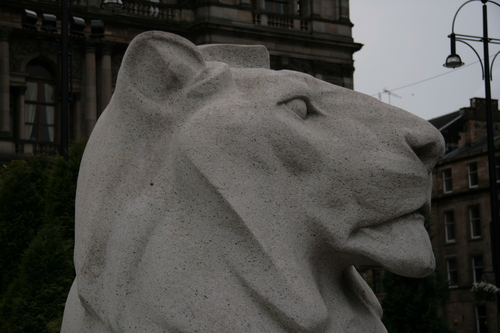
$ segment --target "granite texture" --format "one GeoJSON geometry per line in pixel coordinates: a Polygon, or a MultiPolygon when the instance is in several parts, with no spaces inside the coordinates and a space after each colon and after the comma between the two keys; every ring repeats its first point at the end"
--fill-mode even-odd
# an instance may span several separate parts
{"type": "Polygon", "coordinates": [[[424,216],[429,214],[431,185],[430,174],[436,159],[443,153],[442,137],[428,122],[373,98],[319,80],[300,72],[268,70],[269,56],[264,47],[216,46],[197,47],[179,36],[161,32],[147,32],[134,39],[124,56],[113,98],[94,129],[83,158],[77,189],[75,264],[77,275],[66,304],[63,332],[385,332],[377,299],[352,265],[376,264],[404,276],[422,277],[431,273],[435,264],[430,242],[424,227],[424,216]]]}

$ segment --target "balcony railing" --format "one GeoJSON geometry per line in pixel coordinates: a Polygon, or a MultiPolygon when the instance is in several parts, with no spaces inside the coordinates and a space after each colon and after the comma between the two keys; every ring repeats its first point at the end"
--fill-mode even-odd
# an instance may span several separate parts
{"type": "Polygon", "coordinates": [[[39,143],[26,140],[17,140],[13,142],[14,146],[15,154],[18,155],[33,155],[44,154],[53,156],[59,153],[60,145],[55,143],[39,143]]]}
{"type": "Polygon", "coordinates": [[[295,16],[276,14],[270,13],[263,13],[253,12],[253,25],[262,25],[277,28],[294,30],[309,31],[309,21],[299,18],[295,16]]]}
{"type": "MultiPolygon", "coordinates": [[[[137,16],[141,16],[151,18],[156,18],[167,21],[172,21],[179,20],[179,11],[186,6],[191,7],[195,1],[172,1],[173,3],[164,3],[164,0],[155,1],[145,0],[123,0],[124,8],[120,13],[137,16]]],[[[305,31],[309,31],[310,27],[310,20],[302,18],[296,15],[286,15],[268,12],[257,11],[253,13],[253,24],[283,29],[305,31]]],[[[61,0],[37,0],[42,2],[59,4],[61,0]]],[[[83,5],[87,2],[83,0],[73,0],[73,5],[83,5]]]]}
{"type": "Polygon", "coordinates": [[[175,13],[178,6],[174,5],[170,5],[158,3],[156,2],[135,0],[124,0],[124,8],[123,12],[127,14],[134,15],[150,17],[154,17],[165,20],[170,21],[175,19],[175,13]]]}

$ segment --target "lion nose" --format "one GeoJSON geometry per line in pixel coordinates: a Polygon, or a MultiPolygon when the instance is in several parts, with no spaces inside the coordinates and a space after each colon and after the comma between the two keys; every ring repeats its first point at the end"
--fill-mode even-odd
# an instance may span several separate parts
{"type": "Polygon", "coordinates": [[[436,128],[426,121],[422,121],[418,126],[412,126],[412,129],[408,133],[406,137],[407,142],[410,147],[426,167],[430,174],[436,162],[444,153],[444,140],[442,135],[436,128]]]}

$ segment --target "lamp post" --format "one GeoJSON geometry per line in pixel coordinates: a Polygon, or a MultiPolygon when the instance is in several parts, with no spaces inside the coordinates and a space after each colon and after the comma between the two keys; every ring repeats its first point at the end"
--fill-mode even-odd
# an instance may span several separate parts
{"type": "MultiPolygon", "coordinates": [[[[82,17],[71,17],[71,7],[74,0],[60,0],[61,20],[61,31],[59,43],[59,62],[60,94],[60,154],[65,158],[67,158],[70,136],[70,115],[69,117],[71,86],[72,88],[71,61],[70,63],[72,49],[69,34],[78,37],[84,38],[85,21],[82,17]]],[[[22,28],[32,31],[38,31],[37,25],[38,17],[36,12],[29,9],[25,9],[22,18],[22,28]]],[[[42,25],[41,30],[46,34],[57,33],[57,19],[55,15],[43,13],[42,16],[42,25]]],[[[90,20],[91,33],[90,38],[104,38],[104,23],[100,20],[90,20]]],[[[101,9],[119,10],[124,8],[122,0],[101,0],[101,9]]],[[[53,40],[50,36],[49,40],[53,40]]]]}
{"type": "MultiPolygon", "coordinates": [[[[461,5],[455,14],[452,25],[452,32],[449,36],[451,43],[451,53],[447,58],[444,66],[450,68],[460,67],[464,64],[459,56],[456,52],[456,42],[458,41],[465,44],[471,48],[479,59],[482,67],[483,77],[485,84],[486,115],[487,129],[487,147],[488,153],[489,175],[490,200],[491,212],[491,240],[492,246],[493,266],[495,274],[495,282],[496,286],[500,286],[500,233],[499,216],[498,199],[496,177],[495,154],[493,119],[490,82],[492,78],[490,71],[496,58],[500,52],[497,52],[490,65],[489,44],[500,44],[500,39],[492,38],[488,37],[487,3],[491,3],[500,6],[497,2],[486,0],[480,0],[482,3],[483,33],[483,37],[458,34],[454,32],[455,21],[460,10],[469,3],[479,1],[477,0],[470,0],[461,5]],[[482,42],[483,46],[483,61],[475,49],[467,42],[482,42]]],[[[500,305],[498,309],[500,314],[500,305]]]]}
{"type": "MultiPolygon", "coordinates": [[[[61,87],[61,91],[60,138],[61,145],[60,152],[63,157],[67,158],[70,136],[69,130],[70,126],[69,112],[70,106],[70,88],[72,84],[72,79],[70,74],[69,61],[71,54],[69,43],[68,28],[71,11],[71,7],[73,0],[61,0],[61,29],[60,52],[61,87]]],[[[101,0],[101,8],[115,10],[123,8],[122,0],[101,0]]]]}
{"type": "Polygon", "coordinates": [[[70,130],[69,113],[70,91],[71,79],[69,73],[69,44],[68,29],[70,10],[70,5],[67,0],[63,0],[61,3],[61,33],[60,48],[61,56],[60,54],[61,88],[61,105],[60,122],[61,120],[60,129],[60,144],[61,142],[60,152],[63,157],[67,158],[67,152],[69,145],[69,128],[70,130]]]}

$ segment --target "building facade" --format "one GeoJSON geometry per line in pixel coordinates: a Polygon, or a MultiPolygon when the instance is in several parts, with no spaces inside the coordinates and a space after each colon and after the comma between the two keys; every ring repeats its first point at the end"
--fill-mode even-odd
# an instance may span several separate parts
{"type": "Polygon", "coordinates": [[[349,19],[349,0],[123,0],[124,10],[112,12],[100,8],[101,0],[64,0],[71,5],[69,17],[70,30],[68,58],[61,55],[61,0],[26,0],[22,1],[1,1],[0,6],[0,164],[39,153],[54,154],[60,150],[63,116],[69,116],[69,140],[80,140],[89,136],[100,114],[110,100],[120,63],[129,42],[138,34],[147,30],[162,30],[178,34],[197,44],[220,43],[265,45],[270,51],[272,69],[290,69],[304,72],[338,85],[353,89],[353,54],[363,46],[354,42],[351,33],[352,24],[349,19]],[[64,112],[60,101],[65,95],[60,93],[63,83],[62,74],[69,75],[69,110],[64,112]],[[68,72],[61,73],[61,59],[69,59],[68,72]],[[99,31],[100,24],[104,25],[104,33],[99,31]]]}
{"type": "MultiPolygon", "coordinates": [[[[440,130],[446,140],[446,155],[438,161],[433,173],[432,208],[432,239],[437,258],[439,270],[448,278],[450,290],[450,298],[442,313],[450,325],[458,333],[487,333],[498,332],[497,305],[495,301],[481,299],[471,290],[473,283],[485,282],[496,284],[493,269],[490,229],[490,201],[488,171],[488,160],[486,136],[485,100],[480,98],[472,98],[470,107],[463,108],[455,112],[429,121],[440,130]]],[[[496,152],[497,182],[500,181],[500,135],[496,134],[495,139],[496,152]]],[[[494,128],[496,133],[500,133],[500,115],[498,111],[498,101],[493,100],[494,116],[494,128]]]]}

